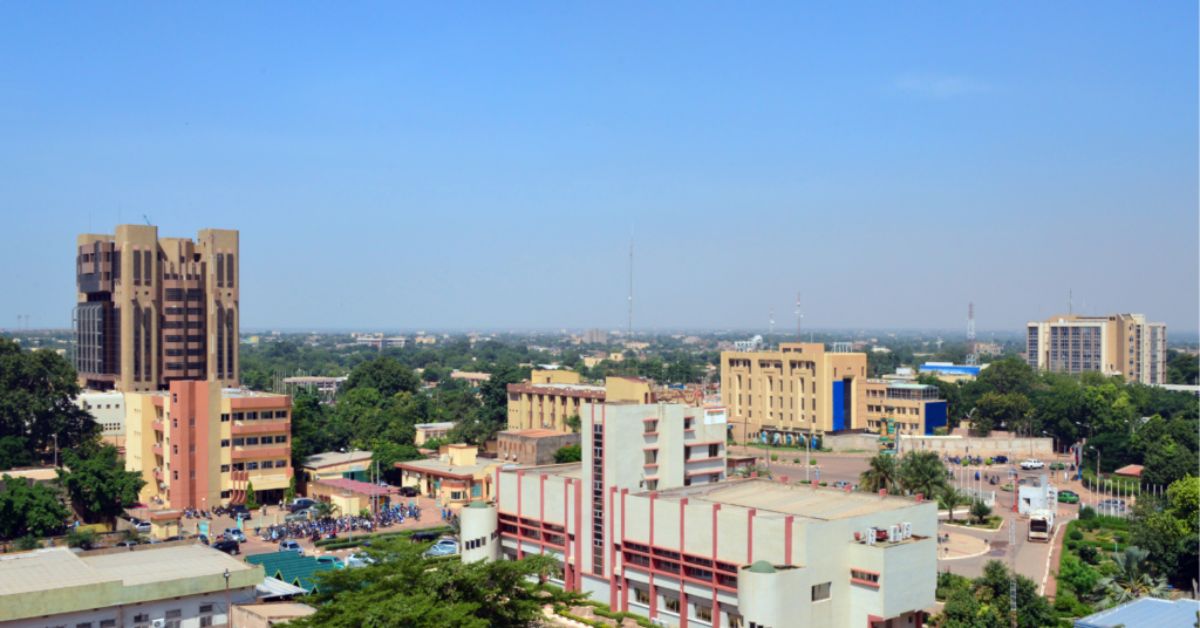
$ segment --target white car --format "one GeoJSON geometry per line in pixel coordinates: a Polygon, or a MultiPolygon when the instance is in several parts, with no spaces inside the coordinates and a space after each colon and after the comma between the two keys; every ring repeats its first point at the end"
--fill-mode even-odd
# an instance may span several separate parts
{"type": "Polygon", "coordinates": [[[1044,462],[1034,459],[1028,459],[1020,462],[1020,467],[1025,470],[1032,470],[1044,468],[1045,466],[1044,462]]]}

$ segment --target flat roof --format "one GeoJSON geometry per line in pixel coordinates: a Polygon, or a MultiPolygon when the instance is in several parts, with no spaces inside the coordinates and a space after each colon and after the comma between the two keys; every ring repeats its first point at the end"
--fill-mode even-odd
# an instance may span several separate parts
{"type": "Polygon", "coordinates": [[[256,391],[243,388],[222,388],[221,393],[223,398],[286,398],[287,395],[269,392],[256,391]]]}
{"type": "Polygon", "coordinates": [[[414,425],[415,428],[420,429],[451,429],[457,424],[454,422],[435,422],[431,423],[419,423],[414,425]]]}
{"type": "Polygon", "coordinates": [[[427,472],[444,475],[461,476],[473,476],[497,464],[497,460],[489,458],[471,465],[453,465],[446,461],[435,459],[408,461],[395,463],[396,468],[411,470],[421,472],[427,472]]]}
{"type": "Polygon", "coordinates": [[[750,478],[664,490],[657,493],[658,499],[675,499],[686,497],[693,503],[697,500],[756,509],[760,512],[773,512],[816,521],[836,520],[907,508],[917,504],[914,500],[895,496],[881,497],[875,494],[820,487],[814,489],[811,485],[787,484],[774,480],[750,478]]]}
{"type": "Polygon", "coordinates": [[[270,620],[275,620],[305,617],[315,613],[317,609],[309,605],[298,602],[275,602],[271,603],[265,603],[238,605],[236,607],[259,618],[270,620]]]}
{"type": "Polygon", "coordinates": [[[524,382],[513,385],[519,387],[527,387],[533,389],[542,389],[550,391],[576,392],[604,394],[606,390],[605,386],[588,384],[550,383],[536,383],[524,382]]]}
{"type": "Polygon", "coordinates": [[[199,544],[191,544],[132,551],[127,550],[101,554],[83,554],[79,557],[87,566],[104,575],[120,578],[126,587],[163,581],[209,575],[221,575],[227,569],[232,572],[252,570],[253,567],[224,553],[199,544]]]}
{"type": "Polygon", "coordinates": [[[583,475],[581,462],[531,466],[507,465],[502,469],[502,472],[508,472],[525,471],[533,475],[538,475],[543,474],[562,477],[572,479],[582,479],[583,475]]]}
{"type": "Polygon", "coordinates": [[[12,469],[0,471],[0,477],[7,475],[16,478],[23,478],[38,481],[47,481],[57,479],[57,472],[55,467],[40,467],[38,468],[12,469]]]}
{"type": "Polygon", "coordinates": [[[560,432],[553,430],[541,428],[529,428],[531,429],[508,430],[504,430],[498,433],[500,435],[510,435],[531,438],[542,438],[569,435],[569,432],[560,432]]]}
{"type": "Polygon", "coordinates": [[[308,383],[339,383],[347,380],[349,376],[294,376],[283,378],[283,383],[297,383],[301,384],[308,383]]]}
{"type": "Polygon", "coordinates": [[[1200,601],[1188,599],[1167,600],[1145,597],[1076,620],[1074,627],[1079,628],[1114,628],[1118,626],[1159,626],[1163,628],[1193,626],[1198,612],[1200,612],[1200,601]]]}
{"type": "Polygon", "coordinates": [[[230,586],[240,588],[256,585],[262,581],[262,568],[245,563],[219,551],[199,544],[139,546],[131,550],[122,548],[79,553],[60,547],[0,555],[0,622],[152,601],[223,590],[227,586],[223,574],[227,570],[231,573],[230,586]]]}
{"type": "Polygon", "coordinates": [[[325,452],[308,457],[303,463],[303,467],[317,468],[327,466],[332,466],[354,462],[368,460],[372,458],[372,452],[368,451],[352,451],[350,452],[325,452]]]}
{"type": "Polygon", "coordinates": [[[334,488],[350,491],[369,496],[383,496],[388,495],[394,492],[398,492],[397,488],[379,485],[346,478],[332,478],[330,479],[317,480],[313,483],[334,488]]]}

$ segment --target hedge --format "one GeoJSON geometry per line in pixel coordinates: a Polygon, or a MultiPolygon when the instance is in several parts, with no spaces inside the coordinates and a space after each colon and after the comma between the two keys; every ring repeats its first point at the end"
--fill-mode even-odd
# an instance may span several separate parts
{"type": "Polygon", "coordinates": [[[358,535],[352,537],[343,537],[317,540],[314,545],[319,548],[334,550],[360,546],[364,542],[368,540],[374,541],[395,538],[406,538],[417,532],[428,532],[441,534],[453,531],[448,525],[438,527],[358,535]]]}

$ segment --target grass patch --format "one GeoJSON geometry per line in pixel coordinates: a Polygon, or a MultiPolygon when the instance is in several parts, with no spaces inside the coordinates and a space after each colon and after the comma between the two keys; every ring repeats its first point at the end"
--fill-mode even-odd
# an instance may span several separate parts
{"type": "Polygon", "coordinates": [[[407,538],[418,532],[427,532],[442,534],[452,531],[449,525],[431,528],[406,530],[393,532],[386,532],[358,535],[352,537],[341,537],[333,539],[321,539],[314,543],[315,547],[330,550],[344,549],[361,546],[366,541],[375,541],[396,538],[407,538]]]}
{"type": "Polygon", "coordinates": [[[996,515],[989,515],[984,523],[979,523],[975,518],[965,519],[956,519],[951,523],[948,519],[945,523],[976,529],[980,529],[995,530],[999,528],[1003,521],[1003,517],[996,515]]]}

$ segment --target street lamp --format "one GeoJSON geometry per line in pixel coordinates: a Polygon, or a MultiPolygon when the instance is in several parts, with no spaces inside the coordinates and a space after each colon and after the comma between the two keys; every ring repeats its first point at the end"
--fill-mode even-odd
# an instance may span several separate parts
{"type": "Polygon", "coordinates": [[[1098,485],[1100,481],[1100,464],[1101,452],[1099,448],[1093,445],[1088,447],[1090,450],[1094,450],[1097,454],[1096,469],[1096,475],[1093,487],[1093,492],[1095,492],[1098,485]]]}
{"type": "Polygon", "coordinates": [[[233,622],[232,609],[230,599],[230,593],[229,584],[231,573],[227,567],[222,574],[225,581],[225,595],[227,619],[227,625],[231,628],[233,627],[233,622]]]}

